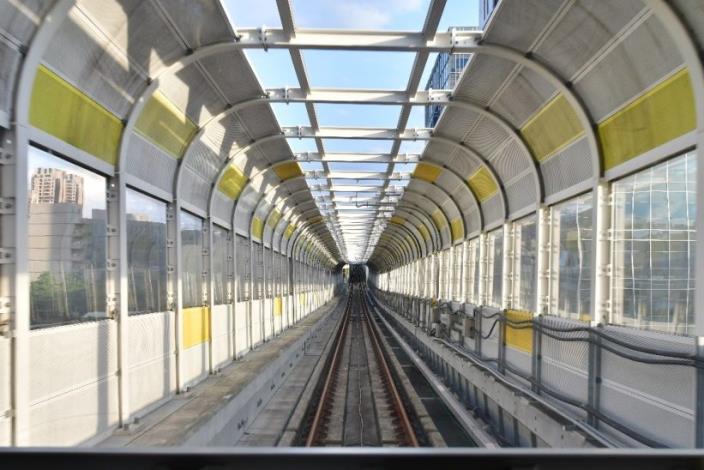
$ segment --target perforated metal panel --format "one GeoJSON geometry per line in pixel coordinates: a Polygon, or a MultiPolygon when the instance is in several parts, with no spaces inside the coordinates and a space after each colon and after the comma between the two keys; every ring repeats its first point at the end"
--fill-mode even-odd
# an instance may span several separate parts
{"type": "Polygon", "coordinates": [[[13,103],[13,93],[16,75],[19,71],[20,60],[21,56],[16,46],[8,42],[4,38],[0,37],[0,114],[4,113],[9,120],[13,103]]]}
{"type": "Polygon", "coordinates": [[[482,210],[484,217],[484,224],[487,225],[498,221],[503,220],[504,214],[504,210],[502,202],[498,193],[481,204],[482,210]]]}
{"type": "Polygon", "coordinates": [[[239,103],[257,96],[261,93],[260,87],[254,75],[249,69],[242,52],[234,50],[226,53],[209,56],[199,61],[207,71],[227,100],[231,104],[239,103]],[[232,72],[237,70],[237,74],[232,72]]]}
{"type": "Polygon", "coordinates": [[[516,128],[521,128],[526,121],[531,117],[556,93],[556,89],[549,84],[546,80],[542,78],[530,69],[522,68],[520,72],[514,77],[510,84],[501,94],[493,108],[516,128]]]}
{"type": "Polygon", "coordinates": [[[206,45],[233,39],[228,22],[221,9],[219,1],[215,0],[154,0],[160,5],[171,21],[176,27],[182,37],[186,40],[187,46],[193,49],[206,45]]]}
{"type": "Polygon", "coordinates": [[[644,7],[643,3],[639,0],[621,0],[612,2],[599,0],[579,0],[573,4],[535,51],[537,57],[565,78],[570,79],[603,47],[617,35],[644,7]]]}
{"type": "Polygon", "coordinates": [[[534,176],[532,173],[526,173],[524,176],[514,181],[505,187],[509,213],[512,214],[529,206],[533,205],[537,202],[536,195],[536,184],[534,176]]]}
{"type": "Polygon", "coordinates": [[[209,198],[213,179],[207,179],[196,174],[189,168],[183,168],[182,170],[184,173],[182,177],[181,192],[179,196],[183,201],[190,203],[204,211],[208,211],[209,198]]]}
{"type": "Polygon", "coordinates": [[[518,50],[527,51],[532,44],[536,41],[551,19],[566,0],[504,0],[495,13],[486,36],[490,42],[505,45],[518,50]]]}
{"type": "Polygon", "coordinates": [[[20,3],[5,1],[0,3],[0,29],[3,33],[17,40],[19,44],[27,45],[32,37],[36,29],[39,22],[54,4],[54,0],[25,0],[20,3]]]}
{"type": "Polygon", "coordinates": [[[136,133],[133,133],[129,140],[127,156],[127,160],[125,164],[125,168],[128,173],[137,177],[165,191],[170,194],[173,194],[174,179],[178,161],[159,148],[136,133]]]}
{"type": "Polygon", "coordinates": [[[437,124],[435,132],[449,137],[460,142],[464,137],[475,125],[480,116],[475,113],[467,110],[450,107],[445,109],[441,118],[437,124]]]}
{"type": "Polygon", "coordinates": [[[130,404],[133,414],[140,416],[144,410],[156,404],[176,392],[176,370],[174,316],[173,312],[166,312],[132,316],[128,318],[129,337],[128,358],[130,393],[130,404]]]}
{"type": "Polygon", "coordinates": [[[511,139],[494,154],[490,160],[493,167],[503,181],[509,181],[513,178],[521,173],[531,166],[532,157],[526,153],[515,139],[511,139]]]}
{"type": "Polygon", "coordinates": [[[261,104],[249,107],[237,112],[240,118],[254,139],[258,139],[262,137],[274,134],[279,132],[279,127],[271,109],[268,104],[261,104]]]}
{"type": "Polygon", "coordinates": [[[508,135],[505,130],[493,122],[486,118],[482,118],[473,130],[464,137],[464,142],[480,154],[487,157],[493,153],[499,145],[506,141],[508,135]]]}
{"type": "Polygon", "coordinates": [[[202,124],[207,121],[214,115],[223,110],[226,105],[224,104],[196,62],[173,75],[169,75],[161,80],[159,89],[170,101],[196,124],[202,124]]]}
{"type": "Polygon", "coordinates": [[[219,191],[215,191],[213,197],[213,216],[228,224],[231,224],[233,205],[233,201],[228,198],[223,194],[219,191]]]}
{"type": "Polygon", "coordinates": [[[120,118],[125,118],[136,98],[146,88],[146,77],[141,70],[131,68],[124,52],[120,50],[91,23],[79,10],[74,8],[61,26],[46,50],[44,60],[47,65],[72,84],[120,118]]]}
{"type": "Polygon", "coordinates": [[[486,106],[494,95],[502,83],[516,66],[513,62],[487,55],[479,54],[474,54],[465,72],[462,80],[457,86],[455,93],[457,96],[486,106]]]}
{"type": "Polygon", "coordinates": [[[149,1],[142,1],[98,2],[91,0],[79,0],[78,6],[91,21],[99,26],[102,31],[130,58],[131,63],[142,71],[144,75],[153,75],[164,67],[185,54],[185,47],[179,40],[161,13],[156,3],[149,1]]]}
{"type": "MultiPolygon", "coordinates": [[[[560,341],[542,334],[542,383],[546,386],[561,393],[570,398],[586,402],[588,390],[587,376],[588,364],[588,343],[579,341],[560,341]]],[[[585,326],[583,323],[545,315],[541,320],[549,327],[564,329],[585,326]]],[[[558,333],[559,337],[567,339],[587,339],[587,334],[583,332],[571,332],[569,333],[558,333]]]]}
{"type": "Polygon", "coordinates": [[[542,173],[546,196],[550,196],[591,178],[593,174],[592,165],[592,158],[589,151],[589,147],[586,138],[582,138],[571,145],[551,158],[541,163],[540,168],[542,173]]]}
{"type": "Polygon", "coordinates": [[[88,439],[116,424],[117,416],[117,327],[113,320],[102,321],[31,331],[29,341],[29,347],[31,351],[29,375],[29,399],[33,404],[30,409],[30,445],[75,445],[88,439]]]}
{"type": "Polygon", "coordinates": [[[212,349],[213,363],[214,367],[222,367],[231,361],[232,337],[233,328],[234,328],[233,322],[232,305],[217,305],[212,307],[212,314],[211,318],[212,326],[212,349]]]}
{"type": "Polygon", "coordinates": [[[219,155],[208,145],[205,144],[201,138],[193,142],[183,160],[183,164],[190,169],[196,174],[214,181],[225,159],[219,155]]]}
{"type": "Polygon", "coordinates": [[[32,331],[30,335],[31,363],[29,396],[31,401],[46,400],[88,383],[97,382],[116,372],[117,368],[117,329],[114,321],[101,321],[32,331]]]}
{"type": "Polygon", "coordinates": [[[655,17],[650,17],[601,60],[582,78],[575,84],[575,88],[584,101],[595,121],[600,121],[609,114],[619,108],[682,64],[682,59],[664,27],[655,17]]]}

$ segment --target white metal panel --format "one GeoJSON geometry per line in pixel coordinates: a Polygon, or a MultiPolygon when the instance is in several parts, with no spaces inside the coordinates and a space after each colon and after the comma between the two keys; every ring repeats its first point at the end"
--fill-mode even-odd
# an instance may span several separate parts
{"type": "MultiPolygon", "coordinates": [[[[11,408],[11,342],[8,338],[0,337],[0,416],[4,417],[11,408]]],[[[11,444],[10,438],[11,424],[11,419],[0,419],[0,446],[7,446],[11,444]]]]}
{"type": "Polygon", "coordinates": [[[248,340],[248,320],[249,304],[248,300],[243,302],[237,302],[235,306],[235,342],[236,354],[238,357],[246,353],[249,349],[248,340]]]}
{"type": "Polygon", "coordinates": [[[149,408],[175,393],[176,389],[175,330],[174,312],[161,312],[142,315],[130,316],[128,320],[129,336],[128,358],[129,388],[129,400],[130,406],[134,413],[139,416],[149,408]]]}
{"type": "Polygon", "coordinates": [[[221,367],[230,362],[232,358],[233,344],[233,318],[231,305],[216,305],[211,308],[212,342],[213,367],[221,367]]]}
{"type": "Polygon", "coordinates": [[[182,369],[183,377],[182,381],[185,386],[191,387],[203,380],[208,375],[209,359],[208,343],[204,342],[182,351],[182,369]]]}

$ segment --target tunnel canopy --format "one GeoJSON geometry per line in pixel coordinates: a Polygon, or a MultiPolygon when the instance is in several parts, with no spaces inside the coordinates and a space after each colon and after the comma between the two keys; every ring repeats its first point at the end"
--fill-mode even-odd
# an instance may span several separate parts
{"type": "Polygon", "coordinates": [[[21,74],[5,76],[0,89],[0,125],[7,127],[13,111],[34,142],[59,150],[66,144],[80,150],[87,164],[111,176],[119,175],[128,185],[164,199],[284,253],[307,252],[327,266],[366,262],[383,271],[445,248],[551,204],[596,187],[601,179],[626,174],[662,157],[666,150],[694,147],[702,120],[702,73],[696,50],[704,39],[689,31],[704,31],[704,7],[698,1],[618,0],[506,0],[500,3],[484,30],[438,30],[447,1],[432,0],[417,31],[298,28],[290,0],[271,2],[281,26],[250,28],[217,0],[131,1],[59,0],[55,2],[2,2],[0,9],[4,60],[17,65],[26,54],[21,74]],[[306,53],[320,51],[413,54],[405,87],[384,89],[317,87],[306,70],[306,53]],[[454,90],[423,90],[421,78],[434,52],[472,53],[469,63],[454,90]],[[265,88],[247,51],[288,53],[298,84],[294,87],[265,88]],[[360,127],[321,125],[321,108],[328,105],[367,105],[360,127]],[[430,104],[444,107],[439,121],[433,129],[408,126],[412,111],[430,104]],[[304,106],[307,122],[279,123],[273,107],[280,104],[304,106]],[[340,142],[382,142],[375,151],[335,150],[340,142]],[[375,125],[379,105],[397,110],[393,126],[375,125]],[[404,144],[419,142],[416,152],[405,152],[404,144]],[[305,151],[295,151],[293,143],[306,141],[305,151]]]}

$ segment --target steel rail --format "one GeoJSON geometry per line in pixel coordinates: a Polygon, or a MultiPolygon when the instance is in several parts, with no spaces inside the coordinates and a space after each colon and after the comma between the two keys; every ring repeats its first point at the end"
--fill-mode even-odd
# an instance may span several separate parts
{"type": "Polygon", "coordinates": [[[322,426],[323,416],[329,398],[334,387],[335,378],[344,346],[351,307],[352,292],[350,292],[341,325],[335,338],[336,344],[321,394],[310,430],[305,443],[305,447],[312,447],[318,438],[322,426]]]}
{"type": "Polygon", "coordinates": [[[365,296],[360,292],[363,316],[367,325],[376,358],[384,377],[384,381],[391,396],[393,407],[400,420],[401,427],[406,438],[406,442],[413,447],[418,447],[419,444],[399,392],[392,374],[383,352],[377,328],[370,316],[365,296]]]}

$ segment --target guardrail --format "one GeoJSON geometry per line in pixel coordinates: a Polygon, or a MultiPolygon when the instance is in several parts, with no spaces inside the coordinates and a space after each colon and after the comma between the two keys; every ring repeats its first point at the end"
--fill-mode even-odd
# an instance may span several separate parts
{"type": "Polygon", "coordinates": [[[537,394],[553,399],[569,412],[589,425],[619,439],[625,445],[656,447],[702,447],[701,407],[704,407],[704,359],[698,355],[694,338],[662,334],[613,325],[591,326],[587,323],[548,315],[535,316],[531,313],[451,302],[435,302],[376,290],[388,305],[402,309],[397,311],[428,332],[483,361],[491,364],[499,373],[511,378],[537,394]]]}

